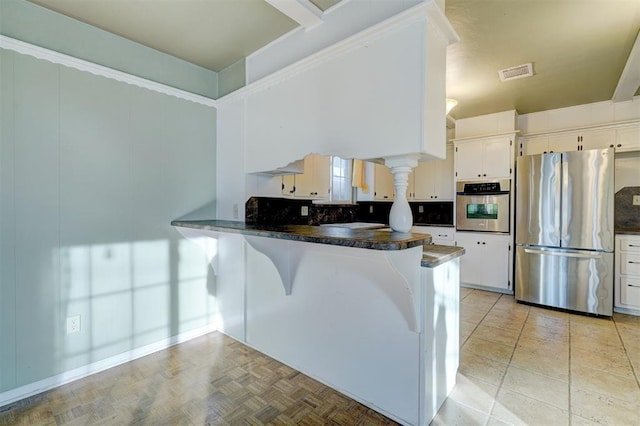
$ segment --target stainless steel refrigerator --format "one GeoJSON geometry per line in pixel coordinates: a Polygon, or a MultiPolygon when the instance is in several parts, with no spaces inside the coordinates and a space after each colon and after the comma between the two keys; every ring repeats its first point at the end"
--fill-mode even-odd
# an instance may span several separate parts
{"type": "Polygon", "coordinates": [[[515,296],[517,300],[532,303],[611,317],[613,308],[614,252],[613,204],[614,194],[614,154],[613,149],[534,155],[519,157],[517,161],[516,190],[516,257],[515,296]]]}

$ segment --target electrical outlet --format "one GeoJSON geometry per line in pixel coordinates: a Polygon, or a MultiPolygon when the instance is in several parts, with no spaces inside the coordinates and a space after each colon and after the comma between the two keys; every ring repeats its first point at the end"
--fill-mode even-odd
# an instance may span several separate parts
{"type": "Polygon", "coordinates": [[[420,213],[424,213],[424,207],[423,205],[419,205],[418,208],[418,212],[420,213]]]}
{"type": "Polygon", "coordinates": [[[76,333],[80,331],[81,327],[81,319],[80,315],[77,315],[69,317],[66,320],[66,333],[69,334],[76,333]]]}
{"type": "Polygon", "coordinates": [[[239,209],[238,204],[233,204],[233,218],[235,219],[239,219],[239,209]]]}
{"type": "Polygon", "coordinates": [[[374,211],[374,208],[372,204],[370,207],[369,205],[369,212],[371,215],[374,211]]]}
{"type": "Polygon", "coordinates": [[[308,216],[309,212],[309,210],[308,206],[301,206],[301,216],[308,216]]]}
{"type": "Polygon", "coordinates": [[[632,202],[633,205],[640,205],[640,195],[633,195],[632,202]]]}

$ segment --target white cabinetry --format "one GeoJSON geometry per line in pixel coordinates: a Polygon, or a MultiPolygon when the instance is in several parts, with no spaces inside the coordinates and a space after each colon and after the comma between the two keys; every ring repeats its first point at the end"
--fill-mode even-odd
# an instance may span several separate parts
{"type": "Polygon", "coordinates": [[[312,154],[305,157],[304,162],[304,173],[300,174],[283,176],[282,189],[283,195],[289,197],[296,197],[310,199],[325,199],[329,198],[330,192],[330,157],[312,154]]]}
{"type": "Polygon", "coordinates": [[[413,180],[413,190],[410,191],[409,198],[415,200],[433,200],[452,201],[454,198],[453,146],[448,145],[447,150],[446,159],[442,160],[419,162],[412,174],[413,180]]]}
{"type": "Polygon", "coordinates": [[[412,228],[412,232],[430,234],[432,238],[432,244],[438,245],[455,246],[455,228],[451,227],[444,227],[422,226],[415,226],[412,228]]]}
{"type": "Polygon", "coordinates": [[[625,126],[617,129],[613,128],[588,130],[578,132],[560,133],[552,133],[522,138],[521,145],[520,155],[532,155],[545,153],[578,151],[594,149],[598,149],[615,148],[615,152],[636,151],[640,150],[640,126],[625,126]]]}
{"type": "Polygon", "coordinates": [[[616,235],[615,264],[615,306],[617,311],[640,315],[640,235],[625,235],[616,235]]]}
{"type": "Polygon", "coordinates": [[[394,194],[393,175],[389,168],[381,164],[374,164],[374,200],[391,201],[394,199],[394,194]]]}
{"type": "MultiPolygon", "coordinates": [[[[454,163],[453,146],[447,146],[446,157],[444,160],[419,161],[417,167],[413,169],[408,178],[407,193],[407,199],[411,201],[453,201],[454,197],[454,163]]],[[[390,201],[394,199],[395,195],[395,189],[393,183],[394,178],[389,168],[381,164],[374,164],[374,200],[385,201],[390,201]]]]}
{"type": "Polygon", "coordinates": [[[513,136],[500,136],[490,138],[459,140],[455,142],[455,176],[457,180],[472,179],[503,178],[507,178],[511,177],[513,162],[513,136]]]}
{"type": "Polygon", "coordinates": [[[616,145],[615,149],[617,152],[640,151],[640,125],[635,126],[620,128],[616,130],[616,145]]]}
{"type": "Polygon", "coordinates": [[[465,255],[461,256],[460,271],[460,281],[463,286],[481,288],[506,293],[512,293],[512,287],[510,277],[510,266],[512,257],[511,246],[511,236],[485,233],[461,232],[456,232],[455,245],[465,248],[465,255]]]}

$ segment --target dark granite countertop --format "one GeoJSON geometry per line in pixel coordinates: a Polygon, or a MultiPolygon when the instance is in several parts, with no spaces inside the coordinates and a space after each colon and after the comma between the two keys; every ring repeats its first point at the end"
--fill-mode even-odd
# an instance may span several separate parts
{"type": "Polygon", "coordinates": [[[423,248],[423,255],[421,263],[421,267],[433,268],[456,258],[462,256],[465,252],[464,247],[437,245],[425,245],[423,248]]]}
{"type": "Polygon", "coordinates": [[[231,233],[297,241],[378,250],[402,250],[431,243],[431,236],[427,234],[413,233],[399,233],[388,230],[354,229],[326,226],[292,225],[252,225],[236,221],[212,220],[200,220],[188,221],[177,220],[170,222],[173,226],[231,233]]]}

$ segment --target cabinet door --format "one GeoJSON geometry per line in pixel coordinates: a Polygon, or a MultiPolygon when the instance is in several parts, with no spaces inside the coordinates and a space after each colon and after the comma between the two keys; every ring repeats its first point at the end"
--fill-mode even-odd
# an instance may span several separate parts
{"type": "Polygon", "coordinates": [[[454,201],[454,174],[453,151],[453,146],[449,145],[447,148],[446,160],[435,161],[434,191],[434,198],[439,200],[450,201],[454,201]]]}
{"type": "Polygon", "coordinates": [[[483,255],[483,259],[485,263],[483,273],[483,277],[484,285],[488,287],[494,287],[503,290],[509,290],[509,242],[500,237],[489,236],[488,238],[483,238],[481,243],[483,255]]]}
{"type": "Polygon", "coordinates": [[[549,151],[549,141],[548,137],[537,137],[523,141],[523,155],[534,155],[548,153],[549,151]]]}
{"type": "Polygon", "coordinates": [[[296,175],[295,182],[295,197],[307,198],[311,197],[314,190],[313,183],[313,170],[314,166],[313,161],[313,155],[307,155],[304,159],[304,173],[296,175]]]}
{"type": "Polygon", "coordinates": [[[615,130],[611,129],[610,130],[606,130],[586,132],[582,135],[581,144],[583,150],[596,149],[603,149],[613,147],[616,142],[616,135],[615,130]]]}
{"type": "Polygon", "coordinates": [[[440,161],[425,161],[423,162],[419,162],[417,167],[413,170],[414,184],[414,200],[426,200],[433,199],[434,193],[434,185],[436,173],[436,163],[440,161]]]}
{"type": "Polygon", "coordinates": [[[304,160],[304,173],[296,175],[295,184],[295,196],[302,198],[328,198],[330,186],[330,157],[314,154],[306,156],[304,160]]]}
{"type": "Polygon", "coordinates": [[[331,179],[331,157],[322,155],[314,155],[313,162],[313,198],[317,198],[328,199],[330,195],[331,179]]]}
{"type": "Polygon", "coordinates": [[[462,284],[481,285],[485,285],[483,278],[483,271],[485,267],[485,260],[484,255],[488,254],[484,248],[487,247],[481,245],[479,236],[476,234],[470,234],[456,233],[456,246],[464,247],[465,253],[460,259],[460,280],[462,284]]]}
{"type": "Polygon", "coordinates": [[[282,192],[283,196],[287,197],[291,197],[294,196],[295,186],[295,175],[291,174],[293,175],[284,175],[282,178],[282,192]]]}
{"type": "Polygon", "coordinates": [[[461,180],[466,179],[476,179],[482,177],[482,170],[483,146],[482,142],[467,142],[456,144],[455,149],[455,170],[456,178],[461,180]]]}
{"type": "Polygon", "coordinates": [[[416,186],[415,177],[416,179],[415,173],[416,169],[413,169],[410,173],[408,177],[407,186],[407,191],[406,195],[408,200],[413,200],[417,199],[416,196],[416,186]]]}
{"type": "Polygon", "coordinates": [[[511,138],[497,138],[484,141],[483,146],[483,165],[482,178],[497,178],[510,177],[512,169],[512,142],[511,138]]]}
{"type": "Polygon", "coordinates": [[[460,279],[462,283],[480,286],[502,290],[509,290],[509,241],[507,236],[487,235],[477,233],[471,234],[457,232],[456,235],[456,245],[465,248],[465,255],[461,257],[460,266],[460,279]]]}
{"type": "Polygon", "coordinates": [[[630,127],[619,129],[617,131],[616,139],[616,144],[615,148],[616,152],[636,151],[640,151],[640,126],[635,127],[630,127]]]}
{"type": "Polygon", "coordinates": [[[579,139],[580,135],[576,134],[566,134],[562,135],[558,135],[550,136],[549,139],[548,148],[550,152],[556,152],[554,153],[564,152],[577,151],[579,144],[579,139]]]}
{"type": "Polygon", "coordinates": [[[374,200],[394,200],[394,195],[393,176],[389,168],[384,165],[380,164],[375,164],[374,169],[374,200]]]}

